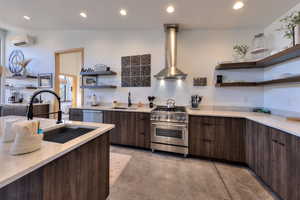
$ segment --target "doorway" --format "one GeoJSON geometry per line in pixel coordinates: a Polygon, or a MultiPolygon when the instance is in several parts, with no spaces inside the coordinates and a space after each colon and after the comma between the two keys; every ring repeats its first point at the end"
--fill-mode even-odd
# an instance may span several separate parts
{"type": "MultiPolygon", "coordinates": [[[[60,51],[55,52],[55,92],[61,97],[63,116],[66,120],[68,118],[69,108],[83,105],[83,91],[80,87],[80,74],[82,67],[84,63],[84,48],[75,48],[77,49],[72,49],[60,51]]],[[[57,108],[59,104],[55,103],[55,108],[57,108]]]]}

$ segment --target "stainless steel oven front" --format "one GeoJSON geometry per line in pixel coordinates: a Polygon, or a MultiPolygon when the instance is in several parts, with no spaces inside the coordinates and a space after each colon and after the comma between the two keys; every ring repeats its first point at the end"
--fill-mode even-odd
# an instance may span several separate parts
{"type": "Polygon", "coordinates": [[[151,126],[151,142],[161,144],[178,146],[183,147],[188,147],[188,128],[186,123],[180,123],[160,122],[156,122],[152,121],[151,126]]]}

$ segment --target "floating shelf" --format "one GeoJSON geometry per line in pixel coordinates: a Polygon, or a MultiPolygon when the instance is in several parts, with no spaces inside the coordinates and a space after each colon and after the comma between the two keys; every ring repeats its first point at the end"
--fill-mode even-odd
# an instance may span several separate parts
{"type": "Polygon", "coordinates": [[[117,73],[113,71],[97,71],[93,72],[81,72],[80,75],[85,76],[104,76],[117,75],[117,73]]]}
{"type": "Polygon", "coordinates": [[[272,85],[279,84],[296,83],[300,83],[300,75],[298,76],[294,76],[283,78],[270,80],[266,81],[258,82],[238,82],[226,83],[216,84],[216,87],[252,87],[261,86],[272,85]]]}
{"type": "Polygon", "coordinates": [[[21,89],[34,90],[38,89],[38,87],[30,86],[19,86],[21,87],[7,86],[8,85],[4,86],[8,89],[21,89]]]}
{"type": "Polygon", "coordinates": [[[253,87],[257,86],[257,83],[255,82],[234,82],[230,83],[218,83],[217,82],[216,87],[253,87]]]}
{"type": "Polygon", "coordinates": [[[98,85],[96,86],[81,86],[81,88],[86,89],[103,89],[107,88],[108,89],[113,89],[118,87],[114,85],[98,85]]]}
{"type": "Polygon", "coordinates": [[[267,57],[263,59],[253,62],[243,62],[231,63],[227,63],[219,64],[217,67],[216,65],[216,70],[225,70],[242,69],[261,68],[265,68],[273,65],[281,63],[300,57],[300,45],[295,45],[295,46],[282,51],[275,54],[267,57]]]}
{"type": "Polygon", "coordinates": [[[31,75],[26,75],[28,76],[14,76],[6,77],[6,79],[16,79],[20,80],[31,79],[36,79],[39,77],[31,75]]]}

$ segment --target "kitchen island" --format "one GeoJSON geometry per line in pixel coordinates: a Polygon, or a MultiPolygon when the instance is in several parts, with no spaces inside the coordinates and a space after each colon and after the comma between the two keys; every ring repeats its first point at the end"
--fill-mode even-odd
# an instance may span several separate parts
{"type": "MultiPolygon", "coordinates": [[[[65,124],[92,128],[95,130],[62,144],[43,141],[41,149],[32,153],[16,156],[9,155],[10,144],[0,144],[0,200],[61,200],[65,199],[74,200],[86,199],[93,200],[102,200],[106,199],[109,193],[109,133],[114,127],[114,125],[106,124],[78,122],[69,121],[65,124]]],[[[55,125],[55,120],[45,119],[41,121],[41,128],[45,131],[52,129],[56,126],[64,126],[62,125],[55,125]]]]}

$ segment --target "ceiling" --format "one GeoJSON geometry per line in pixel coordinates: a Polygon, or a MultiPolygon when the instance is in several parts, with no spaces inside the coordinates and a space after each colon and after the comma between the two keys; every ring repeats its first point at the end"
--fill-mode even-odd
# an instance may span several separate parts
{"type": "Polygon", "coordinates": [[[13,26],[29,29],[92,29],[115,28],[154,28],[161,27],[163,23],[179,23],[185,28],[194,28],[213,29],[220,28],[224,29],[239,28],[263,28],[272,22],[291,8],[300,3],[300,0],[247,0],[243,9],[236,11],[232,9],[234,0],[47,0],[0,0],[1,9],[0,10],[0,22],[13,26]],[[174,5],[176,11],[172,14],[166,13],[165,9],[170,4],[174,5]],[[128,15],[124,17],[119,15],[119,11],[122,7],[128,10],[128,15]],[[85,19],[80,17],[79,13],[83,11],[89,16],[85,19]],[[23,19],[24,14],[33,18],[29,21],[23,19]]]}

